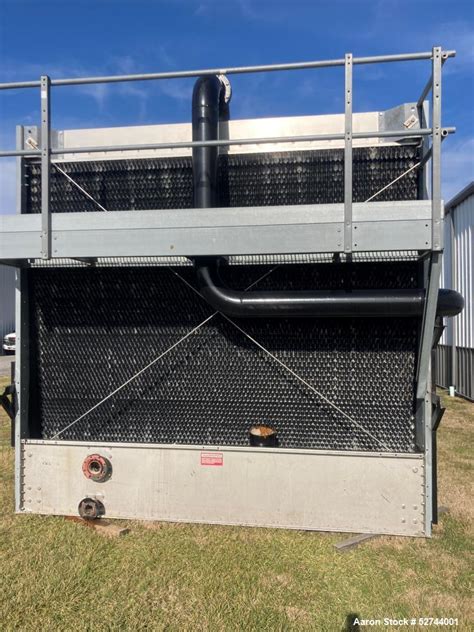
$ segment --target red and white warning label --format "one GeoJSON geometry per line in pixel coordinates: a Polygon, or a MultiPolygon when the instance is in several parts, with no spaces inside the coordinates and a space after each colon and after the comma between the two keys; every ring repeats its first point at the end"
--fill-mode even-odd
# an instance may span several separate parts
{"type": "Polygon", "coordinates": [[[223,466],[223,452],[201,452],[201,466],[223,466]]]}

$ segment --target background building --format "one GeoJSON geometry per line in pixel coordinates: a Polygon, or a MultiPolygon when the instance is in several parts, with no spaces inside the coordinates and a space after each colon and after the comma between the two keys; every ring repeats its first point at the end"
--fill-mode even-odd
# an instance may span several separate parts
{"type": "Polygon", "coordinates": [[[0,355],[3,354],[2,340],[5,335],[15,330],[15,268],[8,266],[0,265],[0,355]]]}
{"type": "Polygon", "coordinates": [[[474,180],[446,205],[445,236],[445,245],[441,281],[441,286],[458,290],[465,297],[465,307],[462,313],[454,319],[447,319],[447,325],[440,342],[437,353],[437,384],[444,387],[454,386],[457,393],[472,400],[474,399],[474,280],[473,276],[474,262],[474,180]]]}

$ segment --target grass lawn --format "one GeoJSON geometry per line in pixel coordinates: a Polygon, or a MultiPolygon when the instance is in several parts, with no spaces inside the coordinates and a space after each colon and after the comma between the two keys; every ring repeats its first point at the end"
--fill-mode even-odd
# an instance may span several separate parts
{"type": "Polygon", "coordinates": [[[341,555],[332,546],[345,536],[333,534],[217,526],[127,522],[131,533],[118,539],[108,539],[81,525],[58,517],[13,514],[13,451],[9,446],[9,423],[2,412],[0,418],[0,631],[17,630],[35,631],[166,630],[356,630],[347,623],[354,615],[364,618],[458,617],[460,630],[474,630],[474,613],[470,589],[470,572],[474,566],[471,450],[474,443],[474,404],[443,397],[447,410],[439,431],[439,502],[450,510],[442,516],[431,540],[391,537],[379,537],[341,555]]]}

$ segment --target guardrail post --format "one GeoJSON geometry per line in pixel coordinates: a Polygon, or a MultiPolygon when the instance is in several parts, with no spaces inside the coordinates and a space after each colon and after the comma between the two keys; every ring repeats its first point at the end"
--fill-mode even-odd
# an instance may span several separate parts
{"type": "Polygon", "coordinates": [[[442,214],[441,191],[441,143],[442,139],[441,116],[441,80],[442,58],[442,51],[441,47],[434,47],[432,53],[432,131],[432,221],[432,249],[439,252],[442,248],[442,241],[441,224],[442,214]]]}
{"type": "Polygon", "coordinates": [[[47,76],[41,76],[41,179],[41,212],[42,216],[41,223],[41,251],[43,260],[51,258],[51,226],[50,203],[50,172],[51,168],[50,107],[50,78],[47,76]]]}
{"type": "Polygon", "coordinates": [[[344,251],[348,253],[352,252],[352,200],[353,186],[352,141],[352,81],[353,71],[352,54],[349,53],[345,55],[345,134],[344,157],[344,251]]]}

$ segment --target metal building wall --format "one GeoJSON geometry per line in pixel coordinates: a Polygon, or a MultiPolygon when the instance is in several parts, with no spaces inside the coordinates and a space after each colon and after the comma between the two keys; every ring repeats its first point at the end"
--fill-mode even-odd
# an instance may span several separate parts
{"type": "Polygon", "coordinates": [[[440,386],[447,387],[454,384],[459,394],[470,399],[474,399],[474,230],[474,182],[472,182],[446,205],[445,236],[445,248],[441,278],[441,286],[458,290],[465,297],[465,309],[457,318],[447,320],[447,326],[439,345],[437,355],[437,381],[440,386]],[[455,363],[456,377],[453,376],[452,358],[453,354],[453,330],[455,345],[455,363]],[[454,236],[452,232],[452,219],[454,223],[454,236]],[[454,247],[454,269],[452,252],[454,247]]]}
{"type": "MultiPolygon", "coordinates": [[[[15,272],[14,268],[8,266],[0,265],[0,343],[5,335],[15,330],[15,272]]],[[[3,345],[0,344],[0,355],[3,355],[3,345]]]]}

